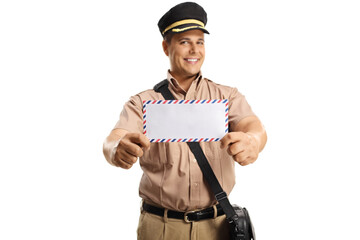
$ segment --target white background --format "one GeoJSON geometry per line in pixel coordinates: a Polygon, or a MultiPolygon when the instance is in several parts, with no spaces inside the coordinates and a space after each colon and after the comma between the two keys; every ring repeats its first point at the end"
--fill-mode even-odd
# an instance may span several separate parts
{"type": "MultiPolygon", "coordinates": [[[[161,37],[157,27],[158,18],[179,1],[82,1],[78,0],[48,1],[13,1],[0,2],[0,122],[0,239],[135,239],[140,203],[138,188],[141,172],[138,163],[129,171],[109,166],[102,154],[102,143],[116,122],[123,105],[131,95],[150,88],[156,83],[165,78],[169,63],[161,48],[161,37]]],[[[360,239],[358,228],[360,212],[359,181],[359,146],[360,123],[359,104],[360,57],[359,4],[356,0],[248,1],[223,1],[198,1],[207,11],[209,20],[207,27],[211,34],[206,37],[207,58],[203,67],[204,76],[223,84],[237,87],[247,98],[249,102],[266,127],[269,139],[266,147],[255,164],[245,167],[237,167],[237,184],[231,196],[231,201],[249,208],[260,240],[337,239],[360,239]]]]}

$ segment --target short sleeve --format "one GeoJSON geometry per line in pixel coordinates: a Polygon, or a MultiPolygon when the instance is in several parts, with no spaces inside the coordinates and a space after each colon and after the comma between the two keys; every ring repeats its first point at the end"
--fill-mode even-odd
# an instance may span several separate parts
{"type": "Polygon", "coordinates": [[[142,133],[143,123],[142,103],[140,97],[136,95],[130,98],[128,102],[126,102],[124,106],[122,111],[121,111],[119,119],[114,128],[119,128],[124,129],[130,132],[142,133]]]}
{"type": "Polygon", "coordinates": [[[241,94],[237,89],[238,88],[233,88],[230,95],[229,100],[229,131],[233,131],[236,125],[244,118],[250,116],[255,116],[255,115],[247,101],[244,95],[241,94]]]}

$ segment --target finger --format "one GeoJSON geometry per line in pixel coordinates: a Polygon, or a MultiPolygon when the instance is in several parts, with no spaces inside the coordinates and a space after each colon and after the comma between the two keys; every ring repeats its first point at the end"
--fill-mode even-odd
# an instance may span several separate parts
{"type": "Polygon", "coordinates": [[[140,146],[137,145],[133,143],[130,143],[126,149],[125,149],[127,153],[133,156],[138,157],[142,157],[143,155],[143,151],[140,146]]]}
{"type": "Polygon", "coordinates": [[[143,155],[143,151],[140,146],[135,143],[132,142],[128,139],[122,139],[124,140],[119,143],[119,148],[125,152],[135,157],[141,157],[143,155]]]}
{"type": "Polygon", "coordinates": [[[240,164],[242,165],[242,163],[246,161],[249,156],[244,150],[243,152],[241,152],[233,156],[234,160],[240,164]]]}
{"type": "Polygon", "coordinates": [[[130,169],[132,166],[132,165],[125,162],[121,160],[119,160],[118,162],[117,160],[117,165],[122,168],[126,169],[130,169]]]}
{"type": "Polygon", "coordinates": [[[220,148],[224,148],[233,143],[240,141],[243,137],[243,134],[245,133],[239,132],[232,132],[227,134],[220,140],[221,144],[220,148]]]}
{"type": "Polygon", "coordinates": [[[245,158],[246,159],[241,160],[238,162],[241,166],[245,166],[251,164],[255,162],[257,158],[252,156],[249,156],[245,158]]]}
{"type": "Polygon", "coordinates": [[[118,155],[121,160],[127,163],[132,165],[137,161],[137,157],[129,153],[124,149],[120,149],[118,155]]]}
{"type": "Polygon", "coordinates": [[[137,144],[141,147],[147,150],[150,148],[150,142],[148,138],[143,134],[137,133],[132,133],[134,134],[129,134],[129,140],[132,142],[137,144]]]}
{"type": "Polygon", "coordinates": [[[132,166],[132,164],[130,164],[124,161],[120,158],[119,157],[117,153],[115,156],[114,163],[116,166],[126,169],[130,169],[132,166]]]}
{"type": "Polygon", "coordinates": [[[244,151],[245,149],[244,145],[240,142],[235,142],[237,143],[230,144],[230,145],[227,150],[228,154],[232,156],[233,156],[239,153],[244,151]]]}
{"type": "Polygon", "coordinates": [[[227,133],[220,141],[220,148],[222,149],[228,146],[230,141],[230,139],[229,141],[230,135],[229,137],[230,133],[227,133]]]}
{"type": "Polygon", "coordinates": [[[247,160],[243,161],[239,163],[241,166],[245,166],[250,164],[251,163],[247,160]]]}

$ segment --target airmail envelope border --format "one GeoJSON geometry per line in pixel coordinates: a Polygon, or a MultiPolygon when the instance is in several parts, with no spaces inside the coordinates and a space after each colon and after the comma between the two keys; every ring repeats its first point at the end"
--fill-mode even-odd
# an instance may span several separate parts
{"type": "MultiPolygon", "coordinates": [[[[147,122],[147,106],[150,104],[224,104],[224,136],[228,131],[228,112],[229,108],[228,103],[229,105],[228,99],[216,99],[214,100],[149,100],[143,101],[143,132],[147,137],[148,135],[147,122]]],[[[149,139],[151,143],[164,142],[213,142],[221,140],[219,139],[221,138],[211,137],[200,137],[196,138],[149,138],[149,139]]]]}

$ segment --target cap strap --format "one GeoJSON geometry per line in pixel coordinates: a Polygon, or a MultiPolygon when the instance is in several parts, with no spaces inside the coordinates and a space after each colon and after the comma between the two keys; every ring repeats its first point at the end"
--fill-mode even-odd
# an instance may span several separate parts
{"type": "Polygon", "coordinates": [[[162,33],[163,34],[169,30],[173,28],[181,25],[188,24],[192,23],[200,25],[202,27],[204,27],[204,23],[198,20],[194,19],[184,19],[186,20],[181,20],[174,23],[167,27],[162,33]]]}

